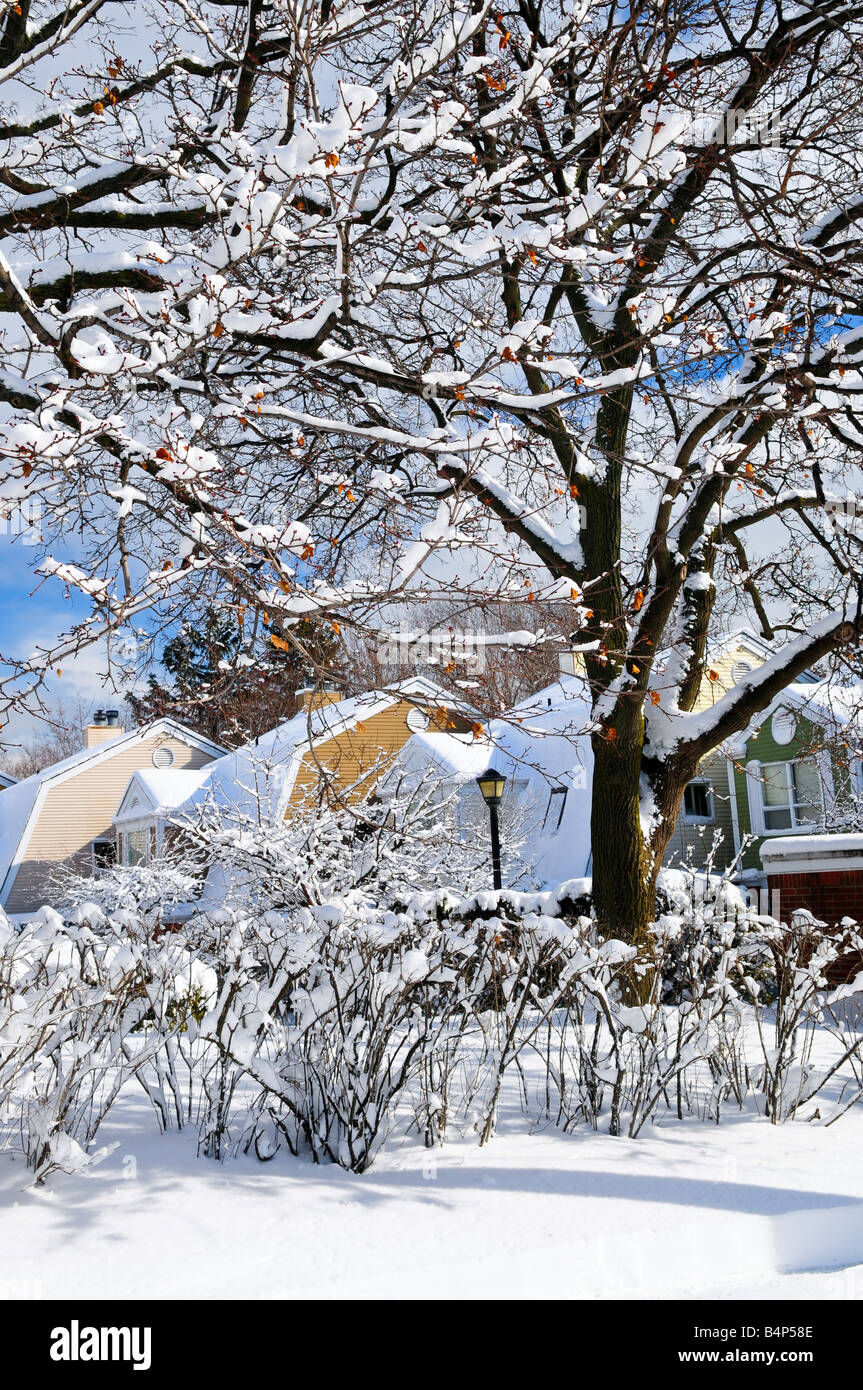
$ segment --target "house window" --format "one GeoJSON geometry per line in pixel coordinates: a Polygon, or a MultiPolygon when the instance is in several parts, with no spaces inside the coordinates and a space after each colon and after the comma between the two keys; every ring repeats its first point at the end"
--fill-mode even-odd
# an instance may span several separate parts
{"type": "Polygon", "coordinates": [[[124,837],[124,863],[130,866],[145,865],[149,859],[149,849],[150,839],[148,829],[128,831],[124,837]]]}
{"type": "Polygon", "coordinates": [[[567,795],[567,787],[553,787],[550,792],[542,826],[542,830],[553,834],[560,828],[567,795]]]}
{"type": "Polygon", "coordinates": [[[762,764],[759,768],[763,824],[765,832],[773,832],[794,829],[818,822],[822,815],[822,803],[820,781],[817,765],[811,761],[762,764]]]}
{"type": "Polygon", "coordinates": [[[703,779],[695,779],[687,784],[684,791],[683,809],[686,821],[696,823],[705,823],[714,821],[714,809],[712,783],[703,779]]]}
{"type": "Polygon", "coordinates": [[[92,843],[94,870],[109,869],[117,863],[117,849],[116,842],[111,839],[96,839],[92,843]]]}

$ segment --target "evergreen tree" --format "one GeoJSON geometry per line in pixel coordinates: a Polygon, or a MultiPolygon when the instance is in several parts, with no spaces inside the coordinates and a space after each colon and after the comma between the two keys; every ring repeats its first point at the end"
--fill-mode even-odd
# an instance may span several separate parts
{"type": "Polygon", "coordinates": [[[140,725],[168,714],[216,742],[231,748],[258,736],[295,714],[297,689],[320,680],[322,670],[332,664],[336,647],[335,637],[309,621],[301,621],[285,634],[271,632],[268,626],[250,638],[243,622],[231,609],[208,607],[199,620],[186,620],[163,648],[161,664],[169,679],[161,680],[151,672],[145,693],[131,696],[128,702],[140,725]]]}

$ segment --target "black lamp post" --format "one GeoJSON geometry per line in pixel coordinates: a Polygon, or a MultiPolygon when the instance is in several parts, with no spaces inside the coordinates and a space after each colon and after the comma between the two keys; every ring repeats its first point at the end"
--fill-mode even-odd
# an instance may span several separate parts
{"type": "Polygon", "coordinates": [[[500,844],[498,814],[498,809],[502,800],[507,778],[492,767],[476,778],[481,793],[489,809],[490,817],[493,873],[494,889],[498,890],[502,889],[500,844]]]}

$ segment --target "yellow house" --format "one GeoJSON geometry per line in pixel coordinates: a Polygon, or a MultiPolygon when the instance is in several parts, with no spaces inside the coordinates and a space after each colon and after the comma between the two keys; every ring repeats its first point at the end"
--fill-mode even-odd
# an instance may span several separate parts
{"type": "Polygon", "coordinates": [[[117,861],[117,846],[112,821],[132,775],[140,769],[200,770],[220,757],[225,750],[170,719],[161,719],[141,729],[127,732],[116,723],[116,712],[97,711],[94,722],[87,730],[86,746],[78,753],[4,789],[0,798],[0,904],[11,917],[25,915],[57,898],[65,872],[89,873],[117,861]]]}
{"type": "Polygon", "coordinates": [[[224,755],[204,770],[141,768],[130,779],[112,824],[118,838],[121,863],[140,864],[162,851],[167,829],[211,806],[272,824],[324,799],[359,800],[370,794],[412,734],[433,728],[467,733],[477,715],[460,701],[423,678],[413,678],[393,687],[344,699],[335,691],[299,691],[297,715],[255,741],[224,755]]]}

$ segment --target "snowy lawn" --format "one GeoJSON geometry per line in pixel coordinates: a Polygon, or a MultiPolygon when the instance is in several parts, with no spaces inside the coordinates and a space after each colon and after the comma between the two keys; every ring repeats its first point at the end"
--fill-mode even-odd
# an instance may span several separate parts
{"type": "Polygon", "coordinates": [[[715,1298],[856,1298],[863,1292],[863,1110],[858,1107],[830,1128],[798,1122],[775,1127],[751,1116],[738,1120],[728,1112],[719,1127],[694,1121],[649,1127],[638,1141],[546,1128],[527,1132],[524,1116],[503,1112],[499,1134],[484,1148],[463,1140],[430,1153],[414,1143],[387,1149],[363,1176],[279,1154],[269,1165],[242,1158],[219,1165],[196,1157],[195,1131],[159,1137],[145,1098],[129,1090],[100,1130],[99,1143],[120,1141],[115,1153],[87,1176],[54,1175],[38,1190],[22,1162],[0,1154],[0,1294],[5,1298],[243,1297],[248,1298],[434,1297],[715,1298]]]}

